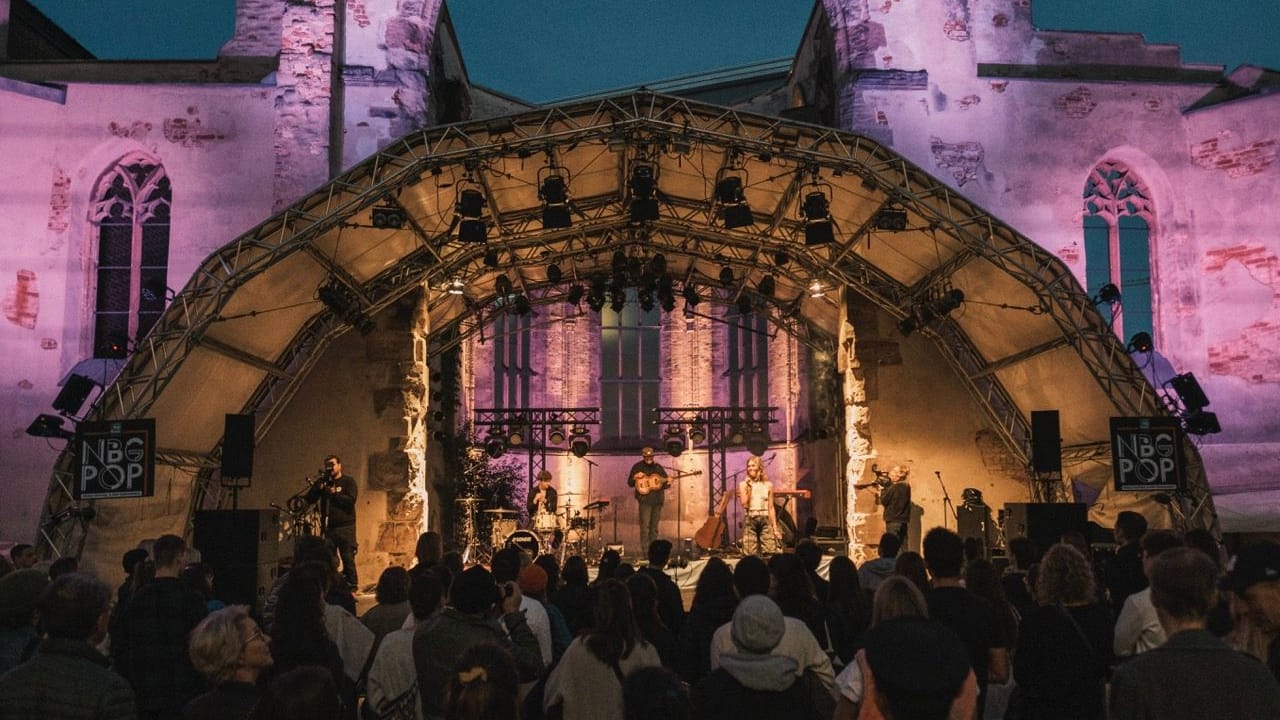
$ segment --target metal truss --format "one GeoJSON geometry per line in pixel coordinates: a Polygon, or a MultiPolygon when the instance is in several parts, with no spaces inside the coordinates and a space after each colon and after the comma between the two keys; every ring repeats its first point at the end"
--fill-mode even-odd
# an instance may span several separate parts
{"type": "Polygon", "coordinates": [[[546,469],[547,443],[547,430],[558,427],[563,430],[566,426],[571,430],[599,424],[599,408],[482,408],[473,410],[473,426],[478,427],[487,427],[491,430],[505,428],[510,432],[514,429],[522,433],[522,442],[516,449],[523,447],[529,454],[528,470],[528,491],[532,489],[537,474],[546,469]]]}

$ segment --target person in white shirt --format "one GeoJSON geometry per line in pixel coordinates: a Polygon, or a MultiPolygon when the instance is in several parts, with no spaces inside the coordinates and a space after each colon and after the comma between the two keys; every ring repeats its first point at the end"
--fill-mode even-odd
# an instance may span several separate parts
{"type": "MultiPolygon", "coordinates": [[[[1151,598],[1151,591],[1149,587],[1129,595],[1125,600],[1116,622],[1113,645],[1117,657],[1133,656],[1159,647],[1166,642],[1166,634],[1160,623],[1151,598]]],[[[1181,547],[1182,543],[1174,533],[1167,531],[1149,531],[1140,539],[1143,573],[1149,575],[1151,566],[1155,558],[1162,553],[1173,548],[1181,547]]]]}

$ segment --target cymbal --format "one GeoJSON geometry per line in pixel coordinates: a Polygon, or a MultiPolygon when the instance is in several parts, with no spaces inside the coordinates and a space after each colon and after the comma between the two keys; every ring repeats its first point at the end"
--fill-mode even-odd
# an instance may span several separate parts
{"type": "Polygon", "coordinates": [[[465,496],[454,499],[456,503],[473,503],[480,502],[481,498],[473,496],[465,496]]]}
{"type": "Polygon", "coordinates": [[[602,499],[601,500],[597,500],[585,505],[583,509],[588,511],[595,510],[601,510],[610,506],[610,501],[602,499]]]}
{"type": "Polygon", "coordinates": [[[582,495],[585,493],[571,492],[562,492],[557,495],[561,498],[568,497],[577,497],[582,495]]]}
{"type": "Polygon", "coordinates": [[[485,509],[481,511],[489,514],[506,514],[517,515],[519,511],[512,509],[485,509]]]}

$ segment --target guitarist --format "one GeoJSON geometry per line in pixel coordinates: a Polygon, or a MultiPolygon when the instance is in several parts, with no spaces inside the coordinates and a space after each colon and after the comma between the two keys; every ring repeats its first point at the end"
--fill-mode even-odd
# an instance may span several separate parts
{"type": "Polygon", "coordinates": [[[654,451],[652,447],[644,447],[642,451],[642,459],[633,465],[627,480],[628,486],[635,488],[635,495],[639,504],[639,517],[641,554],[647,553],[650,543],[658,537],[659,520],[664,502],[664,493],[670,483],[665,468],[654,461],[654,451]]]}
{"type": "Polygon", "coordinates": [[[738,499],[744,511],[743,553],[750,555],[771,555],[778,551],[778,530],[772,483],[765,474],[763,463],[760,457],[754,456],[747,460],[745,480],[738,486],[738,499]]]}

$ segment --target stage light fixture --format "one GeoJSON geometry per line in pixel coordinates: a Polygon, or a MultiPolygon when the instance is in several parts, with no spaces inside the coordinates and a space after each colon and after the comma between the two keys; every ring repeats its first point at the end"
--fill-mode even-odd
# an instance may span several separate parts
{"type": "Polygon", "coordinates": [[[526,428],[518,418],[516,421],[510,424],[506,438],[508,447],[519,447],[524,445],[527,441],[526,428]]]}
{"type": "Polygon", "coordinates": [[[1138,332],[1133,335],[1127,346],[1127,351],[1131,353],[1137,352],[1144,353],[1149,353],[1153,351],[1154,347],[1152,336],[1146,332],[1138,332]]]}
{"type": "Polygon", "coordinates": [[[775,250],[772,255],[773,261],[778,267],[784,266],[790,262],[790,255],[784,250],[775,250]]]}
{"type": "Polygon", "coordinates": [[[497,268],[500,263],[500,259],[498,251],[495,249],[490,249],[485,252],[482,260],[484,265],[491,268],[497,268]]]}
{"type": "Polygon", "coordinates": [[[581,284],[575,283],[570,287],[566,297],[566,303],[573,305],[578,305],[585,295],[585,289],[581,284]]]}
{"type": "Polygon", "coordinates": [[[466,288],[465,283],[461,278],[455,277],[449,281],[447,288],[447,292],[452,295],[463,295],[466,288]]]}
{"type": "Polygon", "coordinates": [[[930,305],[931,308],[937,316],[942,316],[947,314],[960,307],[964,300],[964,294],[962,290],[953,288],[945,292],[935,299],[930,305]]]}
{"type": "Polygon", "coordinates": [[[407,223],[407,214],[402,208],[389,204],[374,206],[371,210],[371,223],[375,229],[401,229],[407,223]]]}
{"type": "Polygon", "coordinates": [[[581,458],[587,455],[591,446],[591,440],[587,430],[584,426],[574,426],[571,432],[570,449],[571,453],[577,458],[581,458]]]}
{"type": "Polygon", "coordinates": [[[455,206],[455,211],[461,219],[459,226],[459,240],[463,242],[480,243],[487,242],[487,224],[482,217],[487,202],[483,193],[473,188],[467,188],[460,191],[455,206]]]}
{"type": "Polygon", "coordinates": [[[703,443],[706,439],[706,431],[705,426],[699,417],[690,427],[689,432],[689,440],[691,444],[696,445],[703,443]]]}
{"type": "Polygon", "coordinates": [[[1201,410],[1201,411],[1190,413],[1184,418],[1185,429],[1188,434],[1198,435],[1215,434],[1220,433],[1222,429],[1217,416],[1212,412],[1201,410]]]}
{"type": "Polygon", "coordinates": [[[97,383],[90,378],[79,374],[71,373],[64,382],[61,389],[51,405],[53,409],[66,416],[75,416],[83,406],[88,396],[97,383]]]}
{"type": "Polygon", "coordinates": [[[686,448],[686,441],[681,427],[677,425],[672,425],[667,428],[665,435],[664,447],[666,452],[673,457],[678,457],[683,453],[686,448]]]}
{"type": "Polygon", "coordinates": [[[620,249],[612,253],[610,266],[614,275],[621,275],[626,273],[628,264],[628,258],[626,253],[620,249]]]}
{"type": "Polygon", "coordinates": [[[758,457],[762,456],[767,449],[770,440],[762,425],[758,424],[752,424],[748,430],[743,441],[746,448],[751,454],[758,457]]]}
{"type": "Polygon", "coordinates": [[[546,267],[546,274],[548,282],[555,284],[559,284],[563,277],[562,271],[558,264],[552,263],[546,267]]]}
{"type": "Polygon", "coordinates": [[[682,290],[682,296],[685,303],[686,309],[690,309],[695,308],[701,301],[696,286],[692,283],[686,282],[682,290]]]}
{"type": "Polygon", "coordinates": [[[552,169],[553,174],[549,174],[542,179],[539,188],[539,198],[543,202],[542,215],[543,229],[552,229],[569,228],[572,224],[571,214],[568,202],[568,185],[567,180],[558,169],[552,169]]]}
{"type": "Polygon", "coordinates": [[[526,294],[522,292],[516,295],[513,304],[513,311],[518,316],[522,316],[529,315],[532,311],[531,304],[526,294]]]}
{"type": "Polygon", "coordinates": [[[1198,412],[1211,403],[1192,372],[1177,375],[1164,383],[1166,387],[1172,389],[1176,394],[1185,410],[1189,414],[1198,412]]]}
{"type": "Polygon", "coordinates": [[[46,414],[41,414],[26,428],[26,433],[34,437],[59,438],[70,440],[75,437],[75,433],[64,428],[64,418],[46,414]]]}
{"type": "Polygon", "coordinates": [[[592,279],[590,291],[587,296],[587,302],[590,309],[596,312],[600,312],[603,308],[606,302],[607,290],[605,278],[598,276],[592,279]]]}
{"type": "Polygon", "coordinates": [[[644,312],[651,312],[655,306],[655,299],[653,290],[647,288],[640,288],[637,293],[639,305],[644,312]]]}
{"type": "Polygon", "coordinates": [[[733,425],[730,429],[726,440],[728,445],[739,445],[743,443],[745,439],[745,432],[741,425],[733,425]]]}
{"type": "Polygon", "coordinates": [[[492,426],[484,443],[484,452],[495,460],[505,454],[507,446],[505,437],[502,430],[499,426],[492,426]]]}
{"type": "Polygon", "coordinates": [[[907,230],[908,216],[906,210],[899,208],[883,208],[877,212],[873,219],[873,226],[875,229],[895,232],[907,230]]]}
{"type": "Polygon", "coordinates": [[[511,295],[513,290],[513,285],[510,279],[504,274],[500,274],[495,279],[495,292],[500,297],[505,297],[511,295]]]}
{"type": "Polygon", "coordinates": [[[632,168],[628,185],[631,196],[629,211],[630,223],[637,224],[659,219],[659,211],[658,200],[655,196],[657,179],[656,169],[653,165],[646,163],[636,163],[632,168]]]}
{"type": "Polygon", "coordinates": [[[735,275],[731,267],[727,265],[721,267],[718,277],[721,284],[727,287],[733,285],[735,281],[735,275]]]}
{"type": "Polygon", "coordinates": [[[767,273],[757,284],[757,292],[764,297],[773,297],[776,290],[776,281],[773,275],[767,273]]]}
{"type": "Polygon", "coordinates": [[[659,304],[663,311],[669,313],[673,312],[675,308],[675,296],[672,288],[669,286],[664,288],[660,287],[658,291],[658,296],[659,304]]]}
{"type": "Polygon", "coordinates": [[[808,295],[812,298],[821,298],[825,296],[825,287],[819,279],[815,278],[811,280],[808,286],[808,295]]]}
{"type": "Polygon", "coordinates": [[[665,275],[667,268],[667,260],[663,254],[659,253],[652,256],[649,261],[649,270],[650,274],[656,277],[665,275]]]}
{"type": "Polygon", "coordinates": [[[567,435],[565,426],[561,424],[551,425],[548,431],[547,438],[549,442],[555,445],[560,445],[565,442],[567,435]]]}
{"type": "Polygon", "coordinates": [[[751,226],[754,222],[752,212],[746,201],[741,177],[734,175],[724,177],[716,183],[715,193],[717,202],[720,206],[721,215],[725,229],[733,229],[751,226]]]}
{"type": "Polygon", "coordinates": [[[801,207],[801,213],[804,219],[805,237],[805,244],[809,246],[834,243],[834,230],[830,215],[828,195],[819,189],[814,189],[806,194],[801,207]]]}
{"type": "Polygon", "coordinates": [[[626,293],[624,288],[614,286],[610,291],[610,308],[616,313],[622,312],[625,306],[626,300],[626,293]]]}
{"type": "Polygon", "coordinates": [[[1110,305],[1118,304],[1122,302],[1122,295],[1118,287],[1113,283],[1105,283],[1099,290],[1097,295],[1092,298],[1092,303],[1097,304],[1106,303],[1110,305]]]}
{"type": "Polygon", "coordinates": [[[751,313],[753,309],[752,299],[748,293],[744,291],[739,296],[736,301],[736,307],[737,311],[740,316],[745,316],[751,313]]]}

